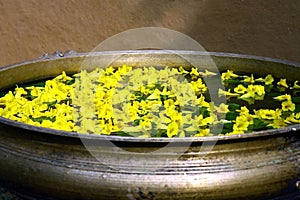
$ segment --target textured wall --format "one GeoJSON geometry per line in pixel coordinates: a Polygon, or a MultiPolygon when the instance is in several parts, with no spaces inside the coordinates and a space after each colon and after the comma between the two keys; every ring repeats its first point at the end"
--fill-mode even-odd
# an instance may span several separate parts
{"type": "Polygon", "coordinates": [[[300,0],[294,0],[163,0],[43,0],[0,0],[0,66],[38,57],[45,53],[51,53],[57,50],[66,51],[64,50],[90,51],[102,41],[108,37],[129,29],[147,26],[156,26],[170,28],[186,34],[200,42],[204,48],[210,51],[217,51],[241,53],[287,59],[300,62],[300,0]]]}

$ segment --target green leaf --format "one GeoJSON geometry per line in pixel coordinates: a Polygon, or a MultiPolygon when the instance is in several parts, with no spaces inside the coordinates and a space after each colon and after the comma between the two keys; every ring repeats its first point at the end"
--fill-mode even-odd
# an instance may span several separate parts
{"type": "Polygon", "coordinates": [[[253,120],[253,124],[249,125],[248,128],[250,130],[258,130],[267,129],[267,125],[270,124],[260,119],[254,118],[253,120]]]}
{"type": "Polygon", "coordinates": [[[44,104],[47,104],[48,108],[53,108],[57,102],[57,100],[50,102],[44,102],[44,104]]]}
{"type": "Polygon", "coordinates": [[[229,112],[227,112],[225,118],[225,119],[230,121],[235,120],[238,115],[238,113],[231,111],[229,112]]]}
{"type": "Polygon", "coordinates": [[[237,79],[229,79],[222,81],[227,84],[236,84],[241,83],[241,80],[237,79]]]}
{"type": "Polygon", "coordinates": [[[300,97],[292,97],[292,102],[296,104],[300,103],[300,97]]]}
{"type": "Polygon", "coordinates": [[[295,104],[295,108],[294,112],[297,113],[299,113],[300,111],[300,104],[295,104]]]}
{"type": "Polygon", "coordinates": [[[119,131],[117,132],[112,132],[111,135],[114,135],[121,136],[129,137],[132,136],[123,131],[119,131]]]}
{"type": "Polygon", "coordinates": [[[229,129],[223,128],[221,134],[224,134],[232,132],[232,129],[229,129]]]}
{"type": "Polygon", "coordinates": [[[203,118],[209,117],[210,116],[210,112],[209,112],[207,107],[200,107],[199,110],[199,114],[203,115],[203,118]]]}
{"type": "Polygon", "coordinates": [[[225,128],[223,129],[230,129],[232,132],[233,128],[233,125],[235,124],[231,123],[225,123],[223,127],[225,128]]]}
{"type": "Polygon", "coordinates": [[[64,83],[67,85],[70,85],[74,84],[76,79],[74,78],[72,80],[68,80],[64,83]]]}
{"type": "Polygon", "coordinates": [[[37,87],[45,87],[46,81],[47,80],[43,80],[41,81],[37,81],[23,84],[20,86],[24,88],[32,86],[37,87]]]}
{"type": "Polygon", "coordinates": [[[272,97],[276,97],[282,95],[281,93],[277,92],[270,92],[272,93],[268,93],[267,95],[272,97]]]}
{"type": "Polygon", "coordinates": [[[10,90],[2,90],[4,91],[0,91],[0,98],[5,96],[8,92],[10,90]]]}
{"type": "Polygon", "coordinates": [[[30,117],[31,120],[35,122],[40,122],[40,123],[44,120],[51,120],[49,121],[54,122],[56,119],[56,117],[52,117],[40,116],[42,117],[38,117],[36,118],[30,117]]]}
{"type": "Polygon", "coordinates": [[[167,137],[167,130],[165,129],[160,129],[156,132],[156,134],[152,136],[154,137],[167,137]]]}
{"type": "Polygon", "coordinates": [[[240,107],[240,105],[236,103],[227,103],[229,111],[230,110],[231,111],[235,111],[239,109],[240,107]]]}

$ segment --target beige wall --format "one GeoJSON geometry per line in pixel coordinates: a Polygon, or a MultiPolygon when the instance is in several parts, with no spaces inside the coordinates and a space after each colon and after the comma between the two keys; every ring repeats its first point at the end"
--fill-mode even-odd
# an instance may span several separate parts
{"type": "Polygon", "coordinates": [[[35,58],[45,53],[51,53],[57,50],[64,51],[69,50],[90,51],[106,38],[118,33],[129,29],[147,26],[156,26],[170,28],[186,34],[197,40],[207,51],[222,51],[280,58],[300,62],[300,0],[295,0],[0,0],[0,66],[35,58]]]}

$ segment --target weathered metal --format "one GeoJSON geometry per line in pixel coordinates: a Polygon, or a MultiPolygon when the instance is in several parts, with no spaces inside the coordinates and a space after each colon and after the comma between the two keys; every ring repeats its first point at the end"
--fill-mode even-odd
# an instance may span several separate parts
{"type": "MultiPolygon", "coordinates": [[[[32,126],[12,121],[0,117],[0,182],[6,186],[29,198],[64,199],[203,199],[297,199],[300,194],[299,186],[300,178],[300,125],[296,125],[278,129],[255,132],[239,135],[207,137],[203,138],[141,138],[95,135],[84,135],[32,126]],[[95,148],[93,153],[86,148],[87,143],[95,148]]],[[[6,88],[15,84],[54,76],[59,74],[63,71],[74,73],[83,68],[104,67],[108,64],[119,65],[124,63],[135,66],[167,65],[172,66],[196,64],[196,67],[212,69],[210,59],[211,57],[220,71],[231,69],[237,72],[252,73],[263,75],[270,73],[276,77],[283,77],[293,80],[299,79],[300,71],[300,64],[275,59],[224,53],[212,53],[181,51],[144,50],[143,51],[105,52],[95,52],[90,54],[71,52],[64,54],[45,55],[38,59],[0,68],[0,88],[6,88]]]]}

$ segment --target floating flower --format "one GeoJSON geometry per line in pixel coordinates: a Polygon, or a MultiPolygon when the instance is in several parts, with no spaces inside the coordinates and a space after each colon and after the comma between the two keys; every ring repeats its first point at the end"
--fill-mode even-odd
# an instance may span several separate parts
{"type": "Polygon", "coordinates": [[[228,106],[229,108],[229,106],[223,103],[222,103],[218,106],[214,106],[214,109],[219,113],[225,113],[229,112],[228,106]]]}
{"type": "Polygon", "coordinates": [[[204,118],[203,115],[199,115],[198,118],[199,123],[198,126],[203,127],[207,126],[213,122],[213,118],[211,116],[207,117],[204,118]]]}
{"type": "Polygon", "coordinates": [[[172,122],[168,125],[167,132],[168,137],[172,137],[178,134],[179,130],[178,124],[176,122],[172,122]]]}
{"type": "Polygon", "coordinates": [[[258,109],[260,110],[255,110],[254,109],[255,117],[264,119],[268,119],[270,120],[274,119],[278,117],[277,114],[275,110],[265,109],[258,109]]]}
{"type": "Polygon", "coordinates": [[[288,88],[288,86],[286,82],[286,79],[280,79],[280,81],[276,84],[279,86],[281,86],[285,88],[288,88]]]}
{"type": "Polygon", "coordinates": [[[285,120],[281,118],[275,118],[272,123],[268,124],[267,126],[275,128],[281,128],[286,126],[285,120]]]}
{"type": "Polygon", "coordinates": [[[273,98],[280,101],[291,101],[291,95],[287,94],[283,94],[285,95],[281,95],[279,96],[273,98]]]}
{"type": "Polygon", "coordinates": [[[247,90],[248,89],[241,84],[238,85],[238,86],[234,88],[234,92],[241,94],[244,94],[247,90]]]}
{"type": "Polygon", "coordinates": [[[199,76],[200,75],[196,68],[192,68],[190,74],[193,78],[195,78],[199,76]]]}
{"type": "Polygon", "coordinates": [[[241,110],[237,110],[240,114],[241,115],[248,115],[249,113],[249,111],[247,107],[245,106],[243,106],[239,109],[241,110]]]}
{"type": "Polygon", "coordinates": [[[196,93],[197,94],[205,94],[203,93],[207,92],[207,88],[205,84],[203,82],[201,78],[198,78],[197,81],[191,81],[190,84],[192,88],[196,93]]]}
{"type": "Polygon", "coordinates": [[[294,89],[300,89],[300,85],[298,85],[298,81],[299,82],[297,79],[294,83],[293,87],[291,88],[294,89]]]}
{"type": "Polygon", "coordinates": [[[224,89],[219,88],[218,93],[219,96],[225,96],[227,100],[228,99],[229,99],[233,97],[237,97],[240,95],[236,93],[231,93],[231,91],[229,88],[228,91],[222,90],[224,89]]]}
{"type": "Polygon", "coordinates": [[[265,85],[271,85],[273,83],[274,79],[272,76],[273,75],[268,74],[265,78],[265,85]]]}
{"type": "Polygon", "coordinates": [[[203,77],[208,77],[217,75],[217,73],[211,72],[207,70],[204,71],[206,72],[199,72],[199,74],[203,77]]]}
{"type": "Polygon", "coordinates": [[[209,102],[205,101],[205,97],[201,94],[199,98],[197,99],[197,103],[199,106],[200,107],[208,107],[206,108],[210,107],[210,106],[209,102]]]}
{"type": "Polygon", "coordinates": [[[282,110],[285,111],[294,111],[295,109],[295,104],[291,101],[285,101],[281,103],[282,107],[282,110]]]}
{"type": "Polygon", "coordinates": [[[179,73],[184,75],[189,74],[189,72],[185,70],[181,65],[178,69],[178,71],[181,72],[179,73]]]}
{"type": "Polygon", "coordinates": [[[204,129],[202,129],[198,132],[200,133],[195,134],[195,137],[200,137],[209,136],[210,134],[210,129],[208,128],[204,129]]]}
{"type": "Polygon", "coordinates": [[[233,127],[233,129],[232,133],[234,134],[238,134],[243,133],[248,130],[249,123],[245,121],[237,120],[233,127]]]}
{"type": "Polygon", "coordinates": [[[23,89],[25,88],[21,88],[17,87],[15,90],[15,98],[20,98],[23,96],[21,95],[26,95],[27,93],[28,92],[23,89]]]}
{"type": "Polygon", "coordinates": [[[238,75],[234,74],[232,70],[227,70],[227,72],[223,72],[221,76],[222,80],[226,80],[238,77],[238,75]]]}
{"type": "Polygon", "coordinates": [[[295,114],[296,113],[292,113],[291,115],[286,118],[284,122],[289,123],[300,123],[300,116],[295,114]]]}
{"type": "Polygon", "coordinates": [[[242,82],[253,84],[255,83],[255,80],[253,75],[252,73],[250,77],[248,76],[244,76],[244,80],[243,78],[242,82]]]}
{"type": "Polygon", "coordinates": [[[272,75],[268,74],[265,78],[259,78],[254,81],[260,82],[264,82],[266,86],[267,85],[271,85],[273,83],[274,79],[272,75]]]}
{"type": "Polygon", "coordinates": [[[246,91],[247,92],[238,98],[248,102],[250,104],[254,104],[255,100],[263,100],[264,98],[265,93],[264,86],[258,85],[248,85],[248,86],[246,91]]]}

